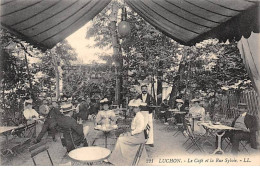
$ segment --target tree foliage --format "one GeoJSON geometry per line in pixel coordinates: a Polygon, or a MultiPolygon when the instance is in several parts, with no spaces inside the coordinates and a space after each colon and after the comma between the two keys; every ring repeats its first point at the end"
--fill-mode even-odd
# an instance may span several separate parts
{"type": "Polygon", "coordinates": [[[36,110],[39,105],[41,95],[43,92],[45,97],[52,95],[48,89],[52,88],[55,83],[54,76],[55,78],[55,73],[53,67],[53,57],[57,57],[58,62],[62,65],[66,64],[70,64],[70,60],[76,59],[76,55],[74,51],[66,41],[62,42],[58,44],[52,49],[46,52],[38,49],[6,31],[1,29],[0,35],[1,51],[1,75],[1,84],[0,82],[2,96],[1,97],[1,107],[5,112],[4,117],[12,116],[15,120],[17,113],[20,117],[23,109],[23,102],[25,99],[32,98],[34,101],[34,106],[36,110]]]}

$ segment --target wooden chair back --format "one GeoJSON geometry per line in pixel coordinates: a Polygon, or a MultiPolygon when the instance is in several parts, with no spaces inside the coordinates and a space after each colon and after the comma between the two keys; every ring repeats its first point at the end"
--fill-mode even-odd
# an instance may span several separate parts
{"type": "Polygon", "coordinates": [[[140,144],[135,157],[132,164],[134,166],[138,165],[140,159],[144,148],[145,148],[145,144],[147,141],[149,137],[150,127],[150,126],[148,123],[145,129],[144,128],[145,143],[142,143],[140,144]]]}
{"type": "Polygon", "coordinates": [[[48,152],[49,147],[46,145],[47,141],[43,141],[41,142],[31,146],[30,148],[29,146],[29,152],[31,153],[31,157],[35,166],[36,166],[36,163],[34,157],[39,154],[45,151],[46,151],[52,166],[53,166],[53,162],[50,156],[49,151],[48,152]]]}

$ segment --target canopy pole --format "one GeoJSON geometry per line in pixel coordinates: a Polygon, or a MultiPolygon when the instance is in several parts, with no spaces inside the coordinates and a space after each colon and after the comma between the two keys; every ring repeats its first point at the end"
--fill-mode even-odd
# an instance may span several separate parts
{"type": "Polygon", "coordinates": [[[112,7],[112,12],[110,17],[111,23],[110,23],[112,39],[113,52],[116,64],[115,72],[116,74],[116,81],[115,98],[115,102],[118,106],[119,105],[121,104],[121,100],[122,82],[122,70],[123,64],[122,51],[120,46],[118,37],[116,24],[117,22],[118,6],[115,4],[113,4],[112,7]]]}

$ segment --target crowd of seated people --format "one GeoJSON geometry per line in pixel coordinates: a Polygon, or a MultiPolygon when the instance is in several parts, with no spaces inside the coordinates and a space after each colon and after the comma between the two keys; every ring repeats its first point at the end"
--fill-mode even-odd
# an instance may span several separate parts
{"type": "MultiPolygon", "coordinates": [[[[32,100],[26,100],[24,104],[24,116],[28,121],[32,120],[36,120],[40,118],[44,118],[41,131],[33,142],[36,143],[40,142],[45,134],[49,132],[52,137],[53,141],[56,141],[55,135],[58,129],[62,131],[67,152],[69,152],[81,144],[84,146],[88,146],[87,136],[90,129],[84,121],[88,120],[90,110],[94,110],[90,99],[85,100],[84,98],[79,98],[79,105],[72,105],[70,99],[65,99],[60,102],[53,101],[49,106],[47,100],[43,100],[43,104],[40,106],[38,114],[32,107],[32,100]]],[[[149,112],[141,110],[145,103],[140,99],[135,100],[131,100],[128,106],[133,109],[134,116],[132,120],[130,132],[127,132],[120,135],[110,156],[107,161],[115,165],[131,165],[138,146],[145,141],[144,135],[143,131],[148,123],[148,118],[149,112]]],[[[248,114],[247,105],[241,103],[237,106],[240,113],[240,115],[235,118],[231,126],[242,130],[239,130],[226,132],[223,138],[228,138],[232,144],[232,153],[237,154],[239,149],[239,142],[242,140],[246,140],[250,143],[252,148],[257,148],[256,134],[258,127],[255,117],[248,114]]],[[[191,105],[189,109],[187,109],[187,105],[181,98],[177,98],[175,101],[174,107],[176,111],[186,112],[182,114],[178,114],[174,116],[177,123],[183,123],[185,116],[190,118],[190,123],[194,123],[193,128],[194,133],[205,134],[205,129],[200,124],[200,122],[207,121],[205,110],[200,104],[201,100],[196,98],[191,100],[191,105]]],[[[99,102],[100,110],[96,112],[95,125],[107,126],[107,125],[116,125],[116,116],[114,111],[109,109],[111,102],[106,97],[99,102]]],[[[160,110],[165,112],[163,117],[166,123],[170,115],[169,109],[172,107],[168,105],[168,103],[166,99],[162,102],[160,110]]],[[[143,157],[146,157],[146,151],[144,151],[143,157]]]]}

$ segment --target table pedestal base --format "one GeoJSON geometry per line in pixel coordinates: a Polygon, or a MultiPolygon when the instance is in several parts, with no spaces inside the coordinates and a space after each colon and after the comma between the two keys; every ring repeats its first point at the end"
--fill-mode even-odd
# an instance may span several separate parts
{"type": "Polygon", "coordinates": [[[217,145],[218,145],[217,149],[211,154],[215,154],[219,153],[224,154],[224,152],[221,147],[221,139],[222,137],[225,133],[225,131],[221,134],[216,133],[218,140],[217,145]]]}

